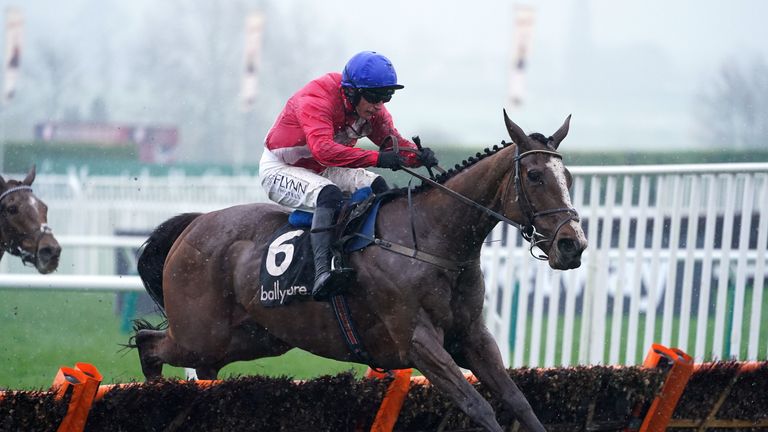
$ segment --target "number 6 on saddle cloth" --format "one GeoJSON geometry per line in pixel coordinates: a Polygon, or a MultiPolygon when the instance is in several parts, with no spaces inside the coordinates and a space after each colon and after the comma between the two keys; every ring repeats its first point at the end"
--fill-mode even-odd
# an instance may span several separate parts
{"type": "MultiPolygon", "coordinates": [[[[314,278],[314,260],[309,236],[313,213],[296,210],[289,215],[288,223],[282,227],[273,235],[263,257],[260,274],[260,303],[266,307],[274,307],[284,305],[295,299],[312,299],[311,291],[314,278]]],[[[376,216],[384,196],[375,196],[369,186],[356,190],[350,198],[343,202],[338,222],[332,229],[343,231],[343,235],[333,246],[332,270],[340,271],[338,292],[346,288],[354,278],[354,271],[344,268],[344,254],[362,249],[373,243],[376,216]]]]}

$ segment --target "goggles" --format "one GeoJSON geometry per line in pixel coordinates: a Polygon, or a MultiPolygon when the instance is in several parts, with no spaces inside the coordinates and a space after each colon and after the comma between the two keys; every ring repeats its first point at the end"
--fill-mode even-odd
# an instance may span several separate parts
{"type": "Polygon", "coordinates": [[[375,104],[382,102],[385,103],[390,101],[394,93],[395,89],[361,89],[360,94],[364,99],[370,103],[375,104]]]}

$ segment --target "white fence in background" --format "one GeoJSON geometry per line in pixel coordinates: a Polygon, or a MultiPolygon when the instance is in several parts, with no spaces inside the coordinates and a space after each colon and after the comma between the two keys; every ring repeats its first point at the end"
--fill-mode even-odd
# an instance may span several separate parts
{"type": "MultiPolygon", "coordinates": [[[[572,191],[574,205],[579,211],[590,242],[579,270],[556,271],[530,257],[516,230],[499,224],[484,247],[482,264],[486,280],[486,321],[501,348],[506,364],[516,367],[579,364],[638,364],[652,342],[679,347],[701,360],[707,358],[765,359],[767,330],[760,326],[768,317],[764,299],[768,221],[768,164],[612,167],[572,167],[575,181],[572,191]]],[[[155,226],[175,214],[192,211],[208,211],[232,205],[266,200],[256,177],[182,176],[99,177],[73,173],[65,176],[39,175],[34,185],[35,193],[49,205],[49,221],[64,248],[58,272],[44,282],[12,256],[0,261],[0,287],[27,286],[31,288],[141,290],[138,279],[114,276],[120,271],[135,269],[132,252],[155,226]],[[82,277],[82,287],[73,281],[82,277]]]]}
{"type": "Polygon", "coordinates": [[[712,358],[766,359],[768,310],[763,295],[766,278],[766,256],[768,225],[768,164],[608,167],[573,167],[575,182],[572,190],[573,204],[580,212],[589,243],[579,270],[556,271],[530,258],[516,231],[498,225],[484,250],[483,266],[486,277],[486,321],[512,367],[581,364],[638,364],[653,341],[685,350],[699,361],[712,358]]]}
{"type": "MultiPolygon", "coordinates": [[[[90,176],[81,172],[72,172],[67,175],[38,175],[33,185],[35,194],[49,205],[49,224],[64,247],[58,274],[111,275],[117,274],[120,260],[132,260],[131,253],[124,253],[116,260],[114,248],[118,246],[138,246],[152,229],[170,217],[185,212],[206,212],[234,205],[267,201],[266,197],[256,176],[201,176],[189,177],[178,173],[163,177],[141,176],[90,176]]],[[[24,268],[18,259],[7,258],[0,261],[0,273],[34,273],[33,269],[24,268]]],[[[10,178],[24,178],[22,173],[10,178]]]]}

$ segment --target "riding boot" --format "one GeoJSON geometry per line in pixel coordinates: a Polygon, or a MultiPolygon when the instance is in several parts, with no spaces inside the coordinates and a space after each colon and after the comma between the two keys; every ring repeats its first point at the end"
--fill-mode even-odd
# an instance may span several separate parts
{"type": "Polygon", "coordinates": [[[332,257],[331,246],[335,236],[333,229],[329,229],[334,223],[334,209],[328,208],[318,207],[314,213],[311,230],[321,230],[317,232],[311,232],[310,237],[314,256],[315,270],[315,280],[312,293],[314,299],[320,301],[327,299],[333,287],[333,281],[331,269],[331,261],[332,257]]]}

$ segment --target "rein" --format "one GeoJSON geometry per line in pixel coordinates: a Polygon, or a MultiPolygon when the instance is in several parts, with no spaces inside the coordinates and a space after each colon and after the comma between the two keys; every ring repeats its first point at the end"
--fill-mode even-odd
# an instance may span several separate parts
{"type": "MultiPolygon", "coordinates": [[[[570,221],[579,221],[579,214],[574,208],[566,207],[535,211],[520,176],[521,170],[520,161],[527,156],[535,154],[545,154],[562,159],[562,155],[555,151],[537,149],[519,153],[519,147],[515,146],[514,176],[511,176],[502,194],[502,205],[506,200],[510,186],[514,183],[518,203],[527,220],[527,224],[520,224],[497,212],[439,183],[432,178],[420,174],[402,165],[399,169],[420,180],[499,221],[506,223],[518,229],[525,240],[529,242],[529,253],[537,260],[549,260],[541,245],[548,242],[553,242],[561,228],[570,221]],[[559,222],[550,239],[536,230],[535,218],[556,213],[568,213],[568,217],[559,222]],[[542,253],[536,253],[533,248],[538,248],[542,253]]],[[[408,205],[410,216],[413,248],[411,248],[374,237],[368,239],[378,246],[396,253],[435,265],[450,271],[461,271],[476,260],[460,263],[440,257],[418,250],[413,214],[413,205],[409,181],[408,194],[408,205]]],[[[391,135],[386,139],[391,139],[393,143],[393,151],[400,152],[396,136],[391,135]]],[[[414,138],[420,151],[420,142],[414,138]]],[[[413,152],[417,150],[406,149],[413,152]]],[[[433,171],[429,170],[431,176],[433,171]]]]}
{"type": "MultiPolygon", "coordinates": [[[[20,257],[23,264],[25,265],[34,266],[37,261],[37,254],[25,250],[18,244],[16,240],[4,244],[4,250],[12,255],[20,257]]],[[[42,237],[47,234],[52,234],[52,230],[48,224],[42,223],[35,239],[35,249],[36,251],[42,237]]],[[[0,204],[5,197],[14,192],[28,190],[32,194],[32,187],[25,185],[12,187],[0,194],[0,204]]]]}
{"type": "Polygon", "coordinates": [[[507,191],[513,181],[520,206],[528,221],[526,225],[520,224],[507,217],[480,204],[443,185],[408,168],[403,167],[399,168],[417,178],[437,188],[464,203],[500,221],[511,225],[519,230],[524,239],[530,243],[528,250],[531,256],[539,260],[548,260],[547,254],[539,255],[533,251],[537,247],[543,251],[540,245],[549,241],[554,241],[557,234],[564,225],[572,220],[578,221],[578,214],[574,208],[564,207],[536,212],[533,207],[520,177],[520,160],[527,156],[538,153],[547,154],[562,159],[562,154],[549,150],[530,150],[521,154],[516,146],[515,151],[515,174],[504,189],[502,196],[502,202],[506,201],[507,191]],[[552,240],[537,231],[533,221],[538,217],[554,213],[567,213],[575,215],[561,221],[552,235],[552,240]]]}
{"type": "Polygon", "coordinates": [[[399,169],[435,187],[457,199],[462,202],[482,211],[488,215],[508,224],[520,230],[524,230],[523,226],[513,221],[505,216],[486,207],[452,190],[441,184],[406,167],[402,167],[399,169]]]}

